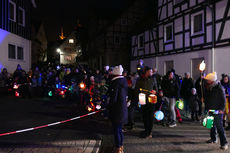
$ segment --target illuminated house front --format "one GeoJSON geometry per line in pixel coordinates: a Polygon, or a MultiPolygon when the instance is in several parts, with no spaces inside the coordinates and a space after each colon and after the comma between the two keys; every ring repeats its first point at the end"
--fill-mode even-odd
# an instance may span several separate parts
{"type": "Polygon", "coordinates": [[[30,37],[31,33],[30,20],[30,16],[32,4],[36,7],[35,1],[27,0],[0,0],[0,69],[4,67],[7,68],[10,73],[13,73],[17,66],[17,64],[20,64],[24,70],[28,71],[30,69],[31,65],[31,42],[30,37]]]}
{"type": "Polygon", "coordinates": [[[75,31],[73,31],[69,36],[65,38],[63,42],[56,50],[59,55],[60,53],[60,64],[74,64],[76,61],[76,57],[81,55],[82,53],[80,45],[77,45],[77,44],[76,40],[77,42],[75,31]]]}
{"type": "Polygon", "coordinates": [[[186,72],[190,72],[193,78],[197,79],[200,74],[198,67],[203,59],[207,65],[206,72],[216,71],[219,78],[223,72],[229,74],[230,56],[230,0],[215,0],[217,1],[209,0],[158,0],[158,5],[157,7],[158,11],[157,18],[158,20],[157,25],[148,30],[144,30],[140,33],[132,36],[132,51],[131,70],[135,73],[138,59],[143,59],[145,64],[152,67],[157,67],[160,74],[166,74],[166,72],[172,68],[174,68],[178,74],[182,75],[186,72]]]}

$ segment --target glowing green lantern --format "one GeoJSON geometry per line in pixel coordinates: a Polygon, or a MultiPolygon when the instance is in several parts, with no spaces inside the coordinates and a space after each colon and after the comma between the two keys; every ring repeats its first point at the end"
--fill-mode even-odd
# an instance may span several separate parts
{"type": "Polygon", "coordinates": [[[180,98],[177,102],[176,100],[176,107],[181,110],[185,109],[184,108],[184,103],[180,98]]]}
{"type": "Polygon", "coordinates": [[[52,91],[49,91],[48,95],[51,97],[52,95],[52,91]]]}
{"type": "Polygon", "coordinates": [[[213,127],[214,117],[212,116],[208,116],[204,118],[203,122],[203,126],[210,129],[211,128],[213,127]]]}

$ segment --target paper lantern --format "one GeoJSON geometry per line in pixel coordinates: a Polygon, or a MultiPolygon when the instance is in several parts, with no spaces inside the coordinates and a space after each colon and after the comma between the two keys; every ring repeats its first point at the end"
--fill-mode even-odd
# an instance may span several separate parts
{"type": "Polygon", "coordinates": [[[96,105],[96,109],[99,110],[101,109],[101,105],[96,105]]]}
{"type": "Polygon", "coordinates": [[[181,99],[177,101],[176,102],[176,107],[181,110],[185,109],[184,108],[184,103],[181,99]]]}
{"type": "Polygon", "coordinates": [[[51,98],[52,94],[52,91],[49,91],[48,93],[48,97],[49,95],[51,98]]]}
{"type": "Polygon", "coordinates": [[[146,94],[142,93],[139,93],[139,104],[141,105],[145,105],[146,103],[146,94]]]}
{"type": "Polygon", "coordinates": [[[15,91],[15,96],[18,97],[19,97],[19,92],[17,91],[15,91]]]}
{"type": "Polygon", "coordinates": [[[214,117],[212,116],[208,116],[204,118],[203,121],[203,126],[210,129],[211,128],[213,127],[214,117]]]}
{"type": "Polygon", "coordinates": [[[164,116],[164,113],[161,111],[157,111],[154,113],[154,117],[159,121],[163,120],[164,116]]]}
{"type": "Polygon", "coordinates": [[[85,83],[81,82],[83,83],[80,83],[80,87],[81,89],[85,89],[86,87],[85,83]]]}
{"type": "Polygon", "coordinates": [[[64,95],[66,93],[64,91],[60,91],[60,95],[64,95]]]}
{"type": "Polygon", "coordinates": [[[19,87],[19,86],[15,84],[13,87],[13,89],[18,89],[19,87]]]}
{"type": "Polygon", "coordinates": [[[157,96],[153,94],[150,94],[148,98],[150,104],[151,103],[156,104],[157,102],[157,96]]]}
{"type": "Polygon", "coordinates": [[[87,105],[87,108],[88,112],[95,111],[95,107],[93,103],[91,101],[89,105],[87,105]]]}

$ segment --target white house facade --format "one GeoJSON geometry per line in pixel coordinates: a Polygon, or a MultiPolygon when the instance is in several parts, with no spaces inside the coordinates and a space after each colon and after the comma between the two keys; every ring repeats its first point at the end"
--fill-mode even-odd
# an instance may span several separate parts
{"type": "Polygon", "coordinates": [[[60,64],[74,64],[76,61],[76,57],[81,55],[82,53],[82,51],[80,45],[76,45],[79,44],[75,41],[77,41],[75,31],[73,31],[64,41],[59,47],[57,50],[57,51],[60,55],[60,64]]]}
{"type": "Polygon", "coordinates": [[[7,68],[10,73],[13,73],[17,66],[17,64],[20,64],[24,70],[28,71],[30,69],[31,65],[31,43],[30,36],[31,32],[30,21],[31,1],[29,0],[0,0],[0,71],[3,67],[7,68]]]}
{"type": "Polygon", "coordinates": [[[217,72],[219,79],[222,73],[230,73],[229,67],[230,63],[229,56],[230,58],[230,1],[228,0],[158,0],[158,21],[156,26],[137,35],[132,36],[131,72],[135,72],[138,59],[143,59],[145,64],[152,67],[157,67],[160,74],[166,74],[166,72],[172,68],[174,68],[178,74],[182,75],[186,72],[190,72],[193,78],[197,79],[200,74],[198,67],[203,59],[207,65],[206,70],[207,73],[214,71],[217,72]]]}

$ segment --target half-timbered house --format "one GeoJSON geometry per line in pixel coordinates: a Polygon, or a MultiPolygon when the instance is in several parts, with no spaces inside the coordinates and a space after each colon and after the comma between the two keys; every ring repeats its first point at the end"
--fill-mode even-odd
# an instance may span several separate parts
{"type": "Polygon", "coordinates": [[[145,64],[152,67],[157,67],[160,74],[166,74],[166,72],[172,68],[174,68],[178,74],[182,75],[186,72],[190,72],[195,80],[200,74],[198,67],[203,59],[207,65],[206,72],[216,71],[219,77],[220,77],[222,73],[229,73],[230,57],[230,0],[158,0],[158,8],[157,18],[158,20],[157,25],[141,33],[132,36],[132,51],[131,70],[135,73],[138,59],[143,59],[145,64]]]}

